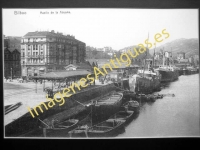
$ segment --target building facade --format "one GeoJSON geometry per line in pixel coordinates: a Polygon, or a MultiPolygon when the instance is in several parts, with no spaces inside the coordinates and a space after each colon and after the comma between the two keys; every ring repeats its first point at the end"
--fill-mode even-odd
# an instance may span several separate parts
{"type": "Polygon", "coordinates": [[[177,55],[177,59],[185,59],[185,53],[183,52],[178,52],[177,55]]]}
{"type": "Polygon", "coordinates": [[[9,78],[13,78],[22,76],[21,75],[21,64],[20,62],[21,58],[20,49],[20,45],[21,37],[8,36],[4,36],[4,77],[9,78]]]}
{"type": "Polygon", "coordinates": [[[63,70],[66,65],[80,63],[85,61],[86,52],[86,48],[85,43],[82,42],[78,40],[73,36],[67,35],[62,35],[64,34],[57,32],[56,34],[53,29],[51,32],[47,31],[43,31],[29,32],[24,36],[22,37],[21,42],[21,60],[22,72],[22,76],[39,76],[47,72],[58,70],[63,70]]]}

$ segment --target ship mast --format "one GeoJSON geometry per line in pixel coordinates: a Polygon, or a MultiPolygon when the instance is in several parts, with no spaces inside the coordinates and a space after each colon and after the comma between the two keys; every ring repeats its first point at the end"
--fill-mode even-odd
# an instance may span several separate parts
{"type": "Polygon", "coordinates": [[[164,46],[163,48],[163,66],[165,66],[165,59],[164,50],[164,46]]]}
{"type": "MultiPolygon", "coordinates": [[[[148,46],[148,42],[147,42],[147,46],[145,54],[146,54],[145,56],[144,63],[143,73],[143,77],[144,77],[144,73],[146,64],[146,59],[147,53],[148,46]]],[[[148,33],[148,40],[149,42],[149,31],[148,33]]]]}
{"type": "Polygon", "coordinates": [[[172,65],[174,65],[174,61],[172,57],[172,46],[171,49],[171,55],[172,65]]]}
{"type": "Polygon", "coordinates": [[[153,64],[152,68],[156,67],[155,66],[155,59],[154,61],[155,53],[156,45],[155,45],[153,58],[153,64]]]}

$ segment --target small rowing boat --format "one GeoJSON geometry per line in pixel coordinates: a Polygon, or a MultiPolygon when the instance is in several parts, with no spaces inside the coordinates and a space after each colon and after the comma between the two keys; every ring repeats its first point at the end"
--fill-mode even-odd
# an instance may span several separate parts
{"type": "Polygon", "coordinates": [[[44,128],[43,129],[44,138],[45,137],[65,137],[69,131],[77,127],[77,125],[79,121],[80,120],[74,119],[68,119],[70,120],[66,120],[57,124],[53,125],[53,124],[52,122],[52,126],[48,126],[44,128]]]}
{"type": "Polygon", "coordinates": [[[107,137],[112,136],[116,134],[125,130],[124,126],[125,120],[112,119],[108,119],[108,120],[102,122],[98,124],[91,127],[86,126],[88,125],[81,126],[69,132],[71,138],[72,137],[80,137],[84,136],[89,137],[107,137]]]}
{"type": "Polygon", "coordinates": [[[126,109],[125,107],[123,111],[120,111],[115,114],[108,119],[124,120],[125,120],[125,124],[129,122],[133,116],[134,115],[134,111],[128,110],[127,106],[126,109]]]}
{"type": "Polygon", "coordinates": [[[121,108],[123,111],[126,107],[129,111],[130,110],[134,111],[134,113],[139,113],[140,107],[140,105],[137,101],[131,100],[127,102],[123,104],[123,106],[121,108]]]}
{"type": "Polygon", "coordinates": [[[22,105],[22,103],[21,102],[17,102],[19,103],[7,105],[3,108],[5,108],[5,115],[16,109],[22,105]]]}

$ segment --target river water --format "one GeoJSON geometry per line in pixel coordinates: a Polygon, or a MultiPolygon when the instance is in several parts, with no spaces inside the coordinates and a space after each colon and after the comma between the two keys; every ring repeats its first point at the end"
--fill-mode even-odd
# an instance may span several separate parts
{"type": "Polygon", "coordinates": [[[200,129],[199,123],[200,119],[199,106],[199,74],[192,74],[194,75],[183,76],[179,76],[179,79],[166,85],[158,94],[175,94],[175,97],[166,96],[162,99],[158,99],[153,103],[144,103],[141,108],[139,116],[135,119],[128,125],[126,127],[126,131],[116,137],[121,138],[135,138],[164,137],[180,137],[200,136],[200,129]]]}

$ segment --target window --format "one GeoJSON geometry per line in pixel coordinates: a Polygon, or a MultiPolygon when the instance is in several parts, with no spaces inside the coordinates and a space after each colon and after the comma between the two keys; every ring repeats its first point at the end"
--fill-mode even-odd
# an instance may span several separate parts
{"type": "Polygon", "coordinates": [[[35,56],[35,52],[33,52],[34,57],[35,56]]]}
{"type": "Polygon", "coordinates": [[[38,52],[36,52],[36,57],[38,54],[38,52]]]}
{"type": "Polygon", "coordinates": [[[35,45],[36,49],[37,51],[38,49],[38,45],[35,45]]]}
{"type": "Polygon", "coordinates": [[[30,45],[28,45],[28,50],[30,50],[30,45]]]}
{"type": "Polygon", "coordinates": [[[43,52],[40,52],[41,55],[43,55],[43,52]]]}

